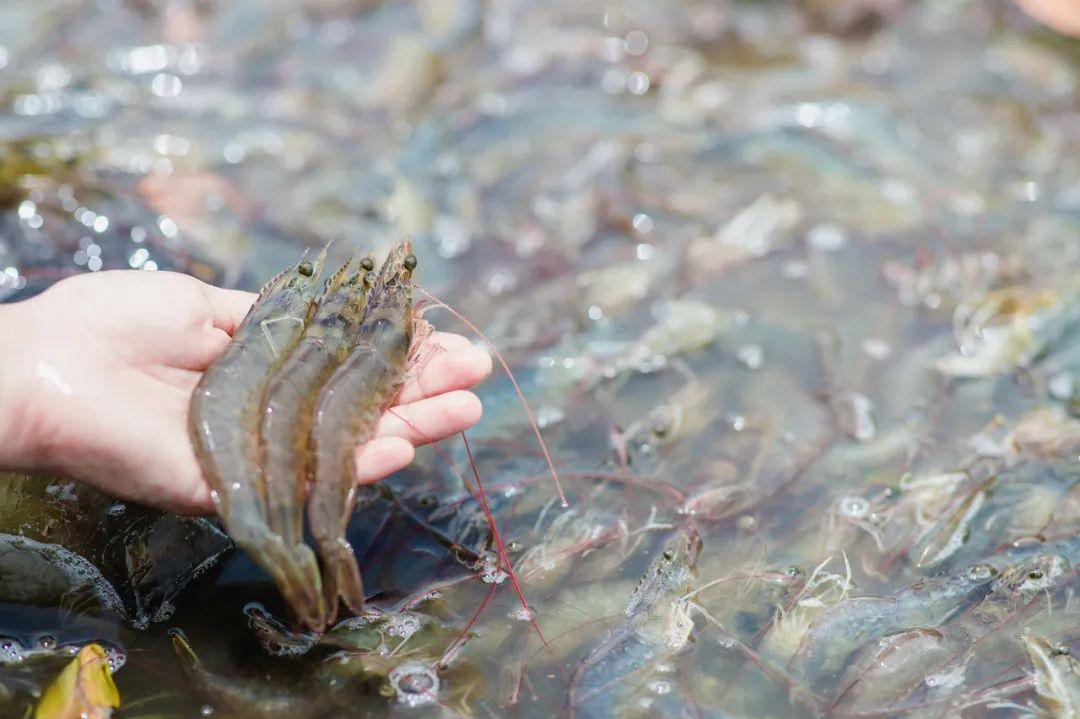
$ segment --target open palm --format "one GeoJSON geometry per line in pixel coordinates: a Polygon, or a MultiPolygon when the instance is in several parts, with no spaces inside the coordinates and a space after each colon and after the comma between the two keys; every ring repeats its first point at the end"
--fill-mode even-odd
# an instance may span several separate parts
{"type": "MultiPolygon", "coordinates": [[[[4,411],[8,425],[0,434],[7,447],[0,459],[9,468],[57,472],[92,483],[119,497],[183,513],[213,512],[210,494],[188,438],[188,407],[192,392],[206,367],[220,354],[252,304],[255,294],[213,287],[187,275],[161,272],[117,271],[78,276],[61,282],[35,299],[3,308],[5,327],[21,339],[23,350],[3,367],[4,411]]],[[[443,438],[474,425],[482,415],[479,400],[468,389],[491,373],[490,356],[458,334],[435,333],[428,341],[438,345],[431,358],[404,386],[397,405],[381,419],[377,438],[357,448],[358,483],[374,482],[410,463],[418,444],[443,438]]]]}

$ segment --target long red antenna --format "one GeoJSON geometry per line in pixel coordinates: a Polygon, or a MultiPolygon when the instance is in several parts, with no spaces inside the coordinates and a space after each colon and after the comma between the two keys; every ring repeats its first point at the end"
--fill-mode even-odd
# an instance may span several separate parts
{"type": "Polygon", "coordinates": [[[464,431],[460,433],[478,488],[481,504],[492,530],[500,558],[504,566],[522,606],[527,620],[532,626],[545,646],[548,644],[536,621],[524,595],[497,526],[472,453],[464,431]]]}
{"type": "Polygon", "coordinates": [[[414,282],[413,286],[436,303],[448,311],[464,324],[481,339],[493,353],[507,374],[533,429],[548,466],[559,496],[562,507],[568,507],[569,505],[551,456],[534,416],[516,379],[498,350],[482,331],[457,311],[421,286],[414,282]]]}

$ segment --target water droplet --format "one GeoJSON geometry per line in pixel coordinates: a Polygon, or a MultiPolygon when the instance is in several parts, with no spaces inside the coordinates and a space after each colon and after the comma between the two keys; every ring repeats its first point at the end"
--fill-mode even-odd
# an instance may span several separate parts
{"type": "Polygon", "coordinates": [[[640,96],[645,94],[648,90],[650,86],[650,78],[645,72],[639,71],[635,71],[629,75],[626,82],[627,88],[632,94],[640,96]]]}
{"type": "Polygon", "coordinates": [[[182,90],[183,84],[180,78],[175,75],[168,73],[160,73],[155,75],[151,83],[151,92],[155,95],[161,97],[174,97],[180,94],[182,90]]]}
{"type": "Polygon", "coordinates": [[[665,695],[671,693],[671,683],[665,680],[655,680],[649,683],[648,687],[651,692],[658,695],[665,695]]]}
{"type": "Polygon", "coordinates": [[[642,234],[647,234],[654,228],[654,222],[648,214],[644,213],[636,213],[632,220],[632,227],[638,232],[642,234]]]}
{"type": "Polygon", "coordinates": [[[883,360],[888,358],[891,354],[891,345],[885,340],[878,338],[867,338],[859,345],[863,352],[872,358],[878,360],[883,360]]]}
{"type": "Polygon", "coordinates": [[[542,429],[552,426],[560,422],[565,418],[565,414],[563,410],[552,405],[541,405],[536,412],[536,419],[538,426],[542,429]]]}
{"type": "Polygon", "coordinates": [[[626,53],[632,56],[640,56],[646,52],[648,45],[648,37],[646,33],[640,30],[632,30],[626,34],[623,44],[626,53]]]}
{"type": "Polygon", "coordinates": [[[824,223],[811,228],[807,235],[807,244],[814,250],[825,252],[832,252],[843,248],[847,241],[847,236],[843,228],[831,223],[824,223]]]}
{"type": "Polygon", "coordinates": [[[764,359],[764,350],[759,344],[747,344],[738,348],[736,355],[739,361],[748,369],[753,370],[757,370],[762,367],[764,359]]]}
{"type": "Polygon", "coordinates": [[[838,508],[840,513],[846,517],[856,520],[866,518],[870,513],[870,505],[869,501],[862,497],[856,496],[846,496],[838,499],[838,508]]]}

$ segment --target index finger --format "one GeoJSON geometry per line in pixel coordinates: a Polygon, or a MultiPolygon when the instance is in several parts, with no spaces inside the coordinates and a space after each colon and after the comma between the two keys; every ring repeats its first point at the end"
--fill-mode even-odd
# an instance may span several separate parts
{"type": "Polygon", "coordinates": [[[205,294],[210,303],[212,309],[214,326],[232,335],[243,320],[257,297],[256,293],[221,288],[211,285],[205,285],[205,294]]]}

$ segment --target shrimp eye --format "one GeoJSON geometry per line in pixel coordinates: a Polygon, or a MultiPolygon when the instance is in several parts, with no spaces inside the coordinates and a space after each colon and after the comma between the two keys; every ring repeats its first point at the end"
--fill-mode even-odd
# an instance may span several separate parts
{"type": "Polygon", "coordinates": [[[674,559],[675,553],[670,549],[665,549],[662,555],[664,559],[669,560],[674,559]]]}
{"type": "Polygon", "coordinates": [[[302,275],[306,277],[312,276],[313,272],[313,264],[309,261],[306,260],[301,262],[298,266],[297,271],[302,275]]]}
{"type": "Polygon", "coordinates": [[[370,257],[365,257],[360,263],[360,267],[367,272],[370,272],[374,270],[374,260],[370,257]]]}
{"type": "Polygon", "coordinates": [[[405,257],[403,261],[403,265],[405,269],[410,271],[414,270],[417,265],[418,261],[415,255],[410,254],[405,257]]]}
{"type": "Polygon", "coordinates": [[[795,577],[802,575],[802,570],[797,566],[792,565],[787,568],[785,572],[788,576],[795,577]]]}
{"type": "Polygon", "coordinates": [[[1066,645],[1062,644],[1054,647],[1053,652],[1056,655],[1063,656],[1068,656],[1071,652],[1070,648],[1066,645]]]}
{"type": "Polygon", "coordinates": [[[1044,575],[1043,571],[1038,569],[1033,569],[1028,572],[1028,577],[1033,580],[1041,579],[1044,575]]]}

